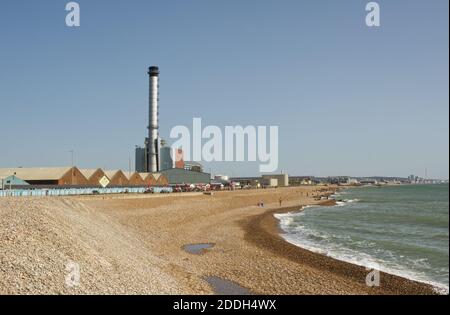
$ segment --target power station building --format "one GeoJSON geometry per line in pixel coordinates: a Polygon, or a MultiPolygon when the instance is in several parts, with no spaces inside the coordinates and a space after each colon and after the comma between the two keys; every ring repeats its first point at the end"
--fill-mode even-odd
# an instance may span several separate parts
{"type": "Polygon", "coordinates": [[[136,147],[135,164],[136,172],[124,172],[120,170],[86,169],[81,170],[76,167],[6,168],[0,170],[0,177],[2,185],[13,186],[39,186],[43,187],[50,186],[81,187],[100,187],[165,186],[171,184],[210,184],[210,174],[202,172],[202,167],[198,163],[184,162],[182,148],[173,149],[165,144],[159,137],[159,122],[158,118],[159,100],[159,69],[155,66],[148,68],[149,82],[149,114],[148,133],[145,139],[145,147],[136,147]]]}
{"type": "Polygon", "coordinates": [[[159,136],[159,68],[155,66],[148,67],[149,83],[149,112],[148,135],[145,139],[144,143],[144,147],[137,146],[135,149],[135,169],[137,173],[163,174],[167,179],[170,184],[187,184],[185,183],[196,184],[200,183],[205,184],[210,183],[210,174],[203,173],[201,165],[192,163],[188,164],[183,161],[183,152],[181,148],[177,149],[165,145],[165,143],[159,136]]]}
{"type": "Polygon", "coordinates": [[[145,147],[136,147],[135,154],[135,167],[137,172],[158,172],[160,169],[160,150],[159,125],[158,111],[159,93],[159,68],[156,66],[152,66],[148,68],[149,82],[149,122],[147,127],[148,131],[148,134],[144,141],[145,147]]]}

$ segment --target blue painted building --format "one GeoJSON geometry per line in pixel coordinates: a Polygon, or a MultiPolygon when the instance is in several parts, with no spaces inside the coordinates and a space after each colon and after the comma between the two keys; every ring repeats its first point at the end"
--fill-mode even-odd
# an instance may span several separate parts
{"type": "Polygon", "coordinates": [[[2,190],[16,187],[21,186],[28,186],[29,184],[23,180],[14,175],[9,175],[11,176],[4,177],[0,177],[0,189],[2,189],[2,190]]]}

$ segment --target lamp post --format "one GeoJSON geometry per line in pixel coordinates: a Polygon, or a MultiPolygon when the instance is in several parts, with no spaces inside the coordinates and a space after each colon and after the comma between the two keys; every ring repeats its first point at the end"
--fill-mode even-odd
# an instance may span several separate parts
{"type": "Polygon", "coordinates": [[[71,165],[73,168],[74,164],[74,150],[70,150],[69,152],[71,153],[71,165]]]}
{"type": "Polygon", "coordinates": [[[129,170],[129,178],[131,175],[131,157],[129,156],[128,162],[129,166],[128,164],[129,170]]]}
{"type": "Polygon", "coordinates": [[[13,189],[12,188],[12,180],[16,179],[15,178],[16,172],[14,172],[12,176],[12,178],[13,179],[9,180],[9,190],[13,189]]]}

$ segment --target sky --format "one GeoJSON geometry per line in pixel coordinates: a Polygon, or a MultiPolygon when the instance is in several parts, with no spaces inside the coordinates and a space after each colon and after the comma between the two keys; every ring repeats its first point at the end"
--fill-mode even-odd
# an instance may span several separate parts
{"type": "MultiPolygon", "coordinates": [[[[0,167],[70,166],[72,149],[76,165],[83,168],[129,169],[129,159],[134,165],[134,146],[143,144],[148,125],[148,65],[158,65],[160,69],[160,135],[168,141],[171,128],[178,125],[192,126],[192,117],[201,117],[203,125],[228,126],[279,126],[279,170],[292,175],[407,176],[412,174],[434,178],[449,178],[449,43],[448,0],[419,1],[415,0],[377,1],[381,10],[381,27],[369,28],[365,23],[367,1],[214,0],[125,1],[79,0],[81,27],[66,27],[66,1],[56,0],[36,1],[2,0],[0,7],[0,167]]],[[[234,176],[250,176],[259,174],[258,163],[252,162],[204,162],[206,171],[234,176]]]]}

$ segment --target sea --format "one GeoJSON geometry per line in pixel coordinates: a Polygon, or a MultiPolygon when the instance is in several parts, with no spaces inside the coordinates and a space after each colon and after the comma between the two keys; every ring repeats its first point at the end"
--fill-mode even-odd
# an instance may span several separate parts
{"type": "Polygon", "coordinates": [[[433,285],[439,293],[448,294],[449,282],[449,188],[448,184],[372,186],[344,189],[332,196],[337,202],[337,206],[308,206],[301,212],[276,214],[283,232],[282,236],[289,242],[300,247],[344,261],[408,278],[433,285]]]}

